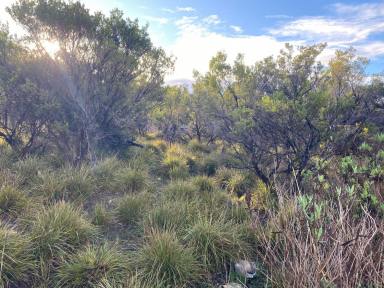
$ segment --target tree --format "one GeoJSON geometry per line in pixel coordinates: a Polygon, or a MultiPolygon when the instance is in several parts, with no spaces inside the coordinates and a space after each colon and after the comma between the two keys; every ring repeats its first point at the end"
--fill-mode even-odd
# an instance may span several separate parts
{"type": "Polygon", "coordinates": [[[52,118],[52,113],[54,105],[53,99],[50,99],[47,92],[41,84],[32,80],[34,74],[40,58],[32,57],[24,47],[16,39],[9,35],[7,27],[3,26],[0,30],[0,131],[0,137],[21,157],[30,152],[40,147],[39,137],[43,135],[52,118]]]}
{"type": "Polygon", "coordinates": [[[62,108],[58,118],[58,129],[50,129],[50,139],[55,139],[59,147],[64,138],[70,146],[71,156],[75,161],[95,160],[97,151],[101,149],[110,150],[118,150],[135,144],[135,135],[146,128],[148,112],[162,96],[162,86],[164,73],[171,67],[172,63],[163,50],[153,47],[145,28],[140,27],[137,20],[124,19],[121,11],[113,10],[108,18],[100,13],[91,14],[80,2],[66,2],[59,0],[19,0],[7,10],[12,17],[28,31],[28,39],[34,44],[35,52],[51,60],[54,83],[50,89],[50,93],[55,95],[62,108]],[[58,43],[60,49],[52,59],[44,48],[46,41],[58,43]]]}

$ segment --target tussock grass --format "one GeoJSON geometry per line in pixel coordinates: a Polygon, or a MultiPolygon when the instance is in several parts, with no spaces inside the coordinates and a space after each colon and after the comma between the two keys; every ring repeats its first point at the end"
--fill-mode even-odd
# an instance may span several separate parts
{"type": "Polygon", "coordinates": [[[123,193],[136,193],[141,192],[147,189],[150,185],[149,181],[149,177],[146,171],[134,169],[129,167],[127,168],[123,168],[117,171],[112,184],[112,190],[116,192],[123,193]]]}
{"type": "Polygon", "coordinates": [[[87,167],[83,167],[76,169],[69,167],[53,172],[48,171],[41,174],[38,182],[32,189],[34,195],[43,196],[48,202],[65,201],[76,201],[83,200],[90,196],[95,190],[94,180],[88,168],[87,167]]]}
{"type": "Polygon", "coordinates": [[[20,287],[19,285],[28,283],[34,274],[36,269],[36,263],[33,258],[32,252],[32,248],[30,245],[30,239],[11,228],[1,224],[0,229],[0,260],[1,258],[0,267],[0,287],[20,287]]]}
{"type": "Polygon", "coordinates": [[[225,221],[223,216],[218,218],[207,216],[201,216],[186,232],[184,239],[194,250],[195,254],[204,266],[207,271],[222,271],[231,260],[241,258],[245,256],[249,253],[249,247],[247,243],[243,241],[241,232],[238,226],[231,222],[225,221]]]}
{"type": "Polygon", "coordinates": [[[178,181],[173,181],[169,183],[169,184],[165,186],[162,192],[165,198],[169,200],[192,200],[196,198],[197,194],[197,189],[190,181],[176,180],[178,181]]]}
{"type": "Polygon", "coordinates": [[[112,221],[112,216],[111,214],[102,203],[97,203],[94,208],[93,210],[92,217],[92,223],[95,225],[100,226],[104,226],[108,224],[112,221]]]}
{"type": "Polygon", "coordinates": [[[138,276],[143,284],[153,287],[187,287],[201,279],[201,268],[196,259],[191,249],[182,245],[178,240],[175,233],[167,231],[165,232],[153,231],[151,235],[147,238],[145,243],[134,256],[133,262],[138,272],[138,276]]]}
{"type": "Polygon", "coordinates": [[[89,246],[75,254],[70,256],[58,269],[56,276],[56,287],[71,287],[75,288],[90,287],[88,288],[101,287],[107,283],[113,283],[114,287],[118,287],[118,285],[122,285],[127,275],[127,260],[123,253],[116,248],[104,244],[100,246],[89,246]]]}
{"type": "Polygon", "coordinates": [[[25,207],[26,207],[28,203],[28,199],[23,192],[19,190],[16,188],[9,186],[5,186],[0,189],[0,214],[9,214],[13,216],[15,216],[22,212],[25,207]]]}
{"type": "Polygon", "coordinates": [[[149,204],[150,198],[145,194],[139,194],[135,195],[127,195],[120,200],[118,206],[116,210],[116,214],[119,221],[124,224],[128,224],[132,225],[139,224],[149,204]]]}
{"type": "Polygon", "coordinates": [[[94,177],[98,192],[99,191],[106,192],[110,190],[117,170],[123,165],[116,157],[110,157],[102,160],[103,161],[98,162],[96,166],[92,168],[91,172],[93,177],[94,177]]]}
{"type": "Polygon", "coordinates": [[[95,239],[97,233],[97,229],[92,224],[87,221],[79,209],[74,207],[70,204],[63,202],[59,202],[49,207],[44,209],[38,213],[32,224],[31,233],[32,240],[36,256],[44,262],[51,260],[55,261],[59,257],[65,256],[77,249],[82,245],[95,239]]]}

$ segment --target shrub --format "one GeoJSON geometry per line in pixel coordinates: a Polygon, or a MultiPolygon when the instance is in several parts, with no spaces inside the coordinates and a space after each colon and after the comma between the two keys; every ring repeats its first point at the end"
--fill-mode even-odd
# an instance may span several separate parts
{"type": "Polygon", "coordinates": [[[58,287],[87,287],[92,288],[101,285],[107,281],[110,283],[114,283],[115,287],[123,284],[127,273],[127,263],[125,258],[122,253],[115,248],[103,245],[98,247],[92,246],[87,246],[86,248],[71,256],[58,269],[56,278],[58,287]]]}
{"type": "Polygon", "coordinates": [[[137,267],[140,279],[145,284],[151,287],[184,287],[191,284],[200,279],[200,268],[198,263],[195,258],[191,249],[183,246],[178,240],[175,234],[171,232],[159,232],[155,231],[148,237],[146,242],[135,255],[134,264],[137,267]]]}
{"type": "Polygon", "coordinates": [[[216,174],[219,164],[217,159],[215,158],[218,156],[214,155],[210,155],[208,156],[203,158],[200,165],[202,167],[200,168],[202,173],[208,176],[212,176],[216,174]]]}
{"type": "Polygon", "coordinates": [[[113,191],[118,192],[124,193],[128,193],[141,192],[150,186],[149,185],[148,174],[144,171],[140,171],[135,169],[129,168],[123,168],[118,171],[115,176],[112,186],[113,191]]]}
{"type": "Polygon", "coordinates": [[[148,196],[141,194],[136,195],[127,195],[122,198],[117,208],[117,216],[120,222],[124,224],[137,224],[142,218],[144,211],[148,205],[148,196]]]}
{"type": "Polygon", "coordinates": [[[95,238],[97,230],[93,225],[88,222],[80,212],[80,210],[65,202],[59,202],[50,207],[46,208],[37,215],[31,230],[31,234],[36,254],[38,258],[44,259],[44,261],[57,258],[74,250],[87,242],[91,241],[95,238]]]}
{"type": "Polygon", "coordinates": [[[8,186],[6,186],[0,189],[0,214],[6,213],[9,214],[16,215],[21,212],[22,212],[25,207],[28,203],[27,198],[24,193],[20,191],[15,188],[8,186]]]}
{"type": "Polygon", "coordinates": [[[3,226],[4,227],[0,227],[0,252],[1,266],[0,277],[0,287],[18,287],[23,283],[28,283],[28,281],[34,273],[34,269],[36,268],[32,255],[31,250],[28,239],[11,228],[3,226]]]}
{"type": "Polygon", "coordinates": [[[215,179],[220,188],[225,189],[229,193],[233,195],[241,196],[245,194],[245,193],[252,185],[250,177],[247,175],[236,170],[224,168],[218,170],[215,179]]]}
{"type": "Polygon", "coordinates": [[[208,271],[217,271],[225,267],[231,260],[238,259],[245,256],[250,251],[248,245],[242,239],[242,235],[238,226],[231,222],[225,221],[223,216],[218,219],[214,219],[213,217],[203,216],[198,219],[194,225],[187,230],[185,240],[194,249],[195,253],[208,271]]]}
{"type": "Polygon", "coordinates": [[[95,225],[100,226],[104,226],[109,223],[110,223],[111,219],[112,218],[110,214],[106,209],[104,205],[100,203],[97,203],[94,208],[92,218],[92,223],[95,225]]]}

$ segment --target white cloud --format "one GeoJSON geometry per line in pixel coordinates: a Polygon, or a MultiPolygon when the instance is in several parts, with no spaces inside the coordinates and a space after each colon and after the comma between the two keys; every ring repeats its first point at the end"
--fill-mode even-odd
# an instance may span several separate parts
{"type": "Polygon", "coordinates": [[[171,9],[167,8],[163,8],[161,9],[163,12],[172,13],[172,14],[175,13],[175,11],[171,9]]]}
{"type": "Polygon", "coordinates": [[[176,10],[180,12],[194,12],[196,11],[193,7],[187,6],[189,7],[177,7],[176,10]]]}
{"type": "Polygon", "coordinates": [[[230,27],[234,32],[238,33],[242,33],[243,31],[243,30],[240,26],[232,25],[230,27]]]}
{"type": "MultiPolygon", "coordinates": [[[[182,79],[192,79],[192,73],[195,68],[200,72],[205,73],[208,69],[209,60],[219,51],[223,51],[227,53],[228,57],[228,61],[234,61],[236,57],[239,53],[244,54],[246,63],[250,65],[255,63],[256,61],[272,55],[276,55],[284,46],[284,42],[280,42],[273,37],[268,35],[252,36],[229,36],[211,31],[208,25],[196,17],[188,17],[184,16],[175,23],[179,30],[176,41],[173,44],[166,48],[170,53],[176,57],[175,70],[173,74],[168,76],[167,80],[182,79]]],[[[302,42],[294,42],[295,45],[298,45],[302,42]]]]}
{"type": "Polygon", "coordinates": [[[337,3],[331,6],[337,13],[346,16],[358,17],[364,19],[370,19],[378,17],[383,17],[384,15],[384,2],[382,3],[365,3],[354,5],[346,5],[348,4],[337,3]]]}
{"type": "Polygon", "coordinates": [[[169,19],[164,17],[160,17],[148,16],[143,16],[143,18],[151,22],[153,22],[163,25],[168,23],[169,21],[169,19]]]}
{"type": "Polygon", "coordinates": [[[218,15],[209,15],[209,16],[204,18],[203,21],[204,22],[210,25],[217,25],[221,23],[221,21],[218,15]]]}

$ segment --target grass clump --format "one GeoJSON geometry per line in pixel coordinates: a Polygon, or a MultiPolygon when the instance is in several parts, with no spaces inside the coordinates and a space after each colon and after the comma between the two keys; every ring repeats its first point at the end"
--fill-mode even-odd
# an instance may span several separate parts
{"type": "Polygon", "coordinates": [[[122,253],[115,248],[105,245],[100,246],[88,246],[83,250],[71,256],[58,269],[56,277],[57,281],[57,287],[72,287],[74,288],[87,287],[91,288],[96,287],[100,287],[105,283],[114,283],[115,287],[123,284],[127,273],[127,262],[122,253]]]}
{"type": "Polygon", "coordinates": [[[13,187],[9,186],[5,186],[0,189],[0,214],[7,214],[16,215],[23,211],[23,209],[27,206],[28,200],[24,193],[13,187]]]}
{"type": "Polygon", "coordinates": [[[175,202],[166,202],[159,206],[154,207],[153,209],[149,211],[144,220],[144,225],[145,229],[150,231],[154,230],[159,231],[175,231],[180,233],[193,221],[194,215],[197,215],[196,207],[190,203],[188,203],[177,201],[175,202]]]}
{"type": "Polygon", "coordinates": [[[93,210],[92,219],[92,223],[95,225],[100,226],[104,226],[111,222],[112,218],[111,214],[109,213],[103,204],[99,203],[97,203],[94,208],[93,210]]]}
{"type": "Polygon", "coordinates": [[[147,196],[142,194],[136,195],[127,195],[121,199],[116,211],[117,217],[121,223],[129,225],[134,225],[139,223],[143,216],[144,212],[148,206],[148,200],[149,200],[147,196]]]}
{"type": "Polygon", "coordinates": [[[135,254],[134,264],[138,269],[139,277],[145,286],[146,285],[153,287],[183,287],[190,286],[201,278],[200,267],[191,249],[184,246],[179,242],[176,236],[173,232],[162,232],[154,231],[147,240],[143,247],[135,254]]]}
{"type": "Polygon", "coordinates": [[[55,172],[48,172],[41,174],[39,183],[32,188],[35,195],[43,196],[48,202],[82,200],[88,197],[95,189],[94,180],[86,167],[83,167],[78,169],[68,168],[62,169],[55,172]]]}
{"type": "Polygon", "coordinates": [[[197,177],[192,178],[192,184],[197,188],[199,192],[204,193],[212,193],[215,189],[215,184],[213,179],[206,176],[195,176],[197,177]]]}
{"type": "Polygon", "coordinates": [[[192,183],[188,181],[178,180],[179,181],[174,181],[170,182],[167,186],[164,187],[163,193],[167,200],[194,200],[197,194],[197,189],[192,183]]]}
{"type": "Polygon", "coordinates": [[[110,189],[117,170],[118,170],[121,165],[120,161],[115,157],[110,157],[104,159],[97,164],[92,170],[92,175],[94,178],[97,185],[97,189],[100,191],[107,191],[110,189]]]}
{"type": "Polygon", "coordinates": [[[123,193],[135,193],[143,191],[149,187],[149,179],[146,171],[141,171],[131,168],[123,168],[116,172],[112,186],[113,191],[123,193]]]}
{"type": "Polygon", "coordinates": [[[65,255],[73,251],[82,245],[94,239],[97,231],[95,227],[85,219],[80,210],[65,202],[59,202],[41,211],[36,217],[31,230],[31,234],[36,256],[44,261],[56,258],[65,255]]]}
{"type": "Polygon", "coordinates": [[[20,234],[13,229],[2,225],[0,228],[0,257],[1,261],[0,284],[1,287],[19,287],[23,284],[28,283],[34,273],[36,266],[31,253],[32,250],[27,239],[24,235],[20,234]]]}
{"type": "Polygon", "coordinates": [[[224,268],[231,260],[240,258],[246,255],[248,250],[248,245],[243,241],[241,232],[238,226],[231,222],[223,220],[224,216],[217,219],[207,216],[202,216],[186,231],[185,240],[194,249],[195,255],[198,255],[199,259],[204,265],[207,271],[218,271],[224,268]]]}

